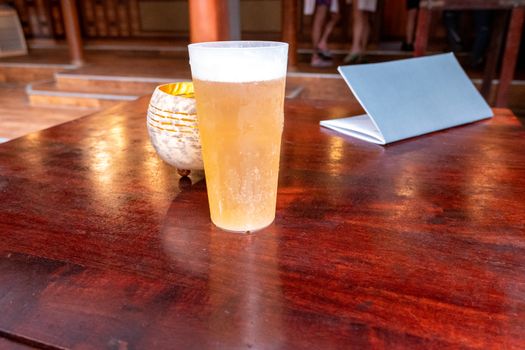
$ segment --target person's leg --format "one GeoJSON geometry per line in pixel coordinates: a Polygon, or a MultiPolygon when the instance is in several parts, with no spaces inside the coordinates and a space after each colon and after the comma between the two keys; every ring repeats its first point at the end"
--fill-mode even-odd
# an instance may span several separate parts
{"type": "Polygon", "coordinates": [[[346,64],[358,63],[360,61],[363,49],[363,35],[365,30],[365,26],[364,22],[366,19],[364,11],[360,9],[359,0],[354,0],[352,10],[352,44],[350,52],[344,59],[343,62],[346,64]]]}
{"type": "Polygon", "coordinates": [[[350,53],[353,54],[360,54],[363,50],[362,45],[363,41],[364,27],[365,16],[364,11],[360,10],[358,6],[358,0],[353,1],[353,24],[352,29],[353,27],[352,38],[352,47],[350,53]]]}
{"type": "Polygon", "coordinates": [[[364,22],[366,18],[363,10],[361,10],[359,4],[359,0],[354,0],[352,10],[352,45],[349,54],[346,55],[343,61],[346,64],[351,64],[360,62],[363,49],[363,36],[365,28],[364,26],[364,22]]]}
{"type": "Polygon", "coordinates": [[[330,18],[325,27],[320,40],[319,41],[317,47],[322,50],[327,50],[328,48],[328,44],[327,46],[328,39],[340,17],[339,13],[336,13],[332,12],[330,18]]]}
{"type": "Polygon", "coordinates": [[[320,42],[322,34],[322,30],[326,17],[329,7],[325,4],[318,1],[316,7],[313,20],[312,31],[312,46],[313,52],[311,60],[311,66],[322,67],[331,65],[330,62],[325,61],[319,56],[318,51],[318,46],[320,42]]]}
{"type": "Polygon", "coordinates": [[[316,7],[313,20],[312,31],[312,41],[313,49],[316,50],[321,40],[323,24],[324,24],[327,13],[329,9],[325,4],[321,4],[317,3],[316,7]]]}

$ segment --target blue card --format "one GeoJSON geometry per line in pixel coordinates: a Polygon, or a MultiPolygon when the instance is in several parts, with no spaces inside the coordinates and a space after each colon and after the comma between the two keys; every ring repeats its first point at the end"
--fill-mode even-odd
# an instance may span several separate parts
{"type": "Polygon", "coordinates": [[[452,53],[373,64],[340,66],[338,70],[364,109],[367,114],[362,116],[322,121],[321,125],[361,139],[379,144],[385,144],[472,122],[492,117],[493,112],[461,67],[452,53]]]}

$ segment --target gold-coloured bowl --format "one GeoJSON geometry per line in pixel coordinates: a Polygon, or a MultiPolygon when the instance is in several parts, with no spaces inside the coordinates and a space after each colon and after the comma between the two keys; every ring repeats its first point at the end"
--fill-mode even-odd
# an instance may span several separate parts
{"type": "Polygon", "coordinates": [[[197,124],[193,84],[189,81],[159,85],[155,90],[151,98],[147,113],[147,126],[150,140],[158,155],[167,163],[177,168],[181,175],[188,175],[190,170],[203,170],[203,165],[201,151],[199,132],[197,124]]]}

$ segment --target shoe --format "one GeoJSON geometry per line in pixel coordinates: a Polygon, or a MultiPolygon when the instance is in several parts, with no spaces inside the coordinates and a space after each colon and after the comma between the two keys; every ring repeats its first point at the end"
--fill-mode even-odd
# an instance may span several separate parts
{"type": "Polygon", "coordinates": [[[404,41],[403,41],[401,45],[401,51],[411,52],[414,51],[414,47],[413,43],[408,43],[404,41]]]}
{"type": "Polygon", "coordinates": [[[319,49],[318,47],[317,51],[317,55],[321,58],[325,60],[332,60],[333,56],[331,52],[330,51],[326,49],[327,50],[319,49]]]}
{"type": "Polygon", "coordinates": [[[331,67],[332,65],[332,61],[330,60],[325,60],[320,57],[313,57],[311,62],[311,66],[313,67],[320,68],[331,67]]]}
{"type": "Polygon", "coordinates": [[[343,61],[344,64],[356,64],[363,63],[363,55],[359,53],[348,53],[350,54],[346,55],[343,61]]]}

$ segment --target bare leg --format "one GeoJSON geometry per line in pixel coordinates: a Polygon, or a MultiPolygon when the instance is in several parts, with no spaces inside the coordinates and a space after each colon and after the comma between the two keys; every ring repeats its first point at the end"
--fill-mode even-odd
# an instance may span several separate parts
{"type": "Polygon", "coordinates": [[[364,11],[360,10],[357,5],[358,1],[353,1],[353,25],[352,42],[352,46],[350,54],[359,54],[363,51],[362,42],[363,44],[364,25],[364,21],[366,20],[365,16],[364,11]]]}
{"type": "Polygon", "coordinates": [[[314,56],[316,55],[316,51],[318,46],[321,39],[322,32],[322,28],[328,11],[328,6],[322,5],[318,5],[315,10],[313,21],[312,34],[312,43],[314,51],[314,56]]]}
{"type": "Polygon", "coordinates": [[[363,29],[361,47],[361,52],[364,52],[366,49],[368,44],[370,33],[370,19],[369,12],[367,11],[362,11],[363,15],[363,29]]]}
{"type": "Polygon", "coordinates": [[[317,45],[317,48],[324,50],[328,48],[327,44],[328,40],[329,37],[340,17],[339,13],[331,13],[330,19],[329,20],[326,25],[320,40],[319,41],[317,45]]]}
{"type": "Polygon", "coordinates": [[[331,62],[321,58],[318,52],[318,47],[321,39],[322,31],[323,26],[329,9],[327,5],[320,5],[316,7],[313,21],[312,34],[312,38],[313,52],[311,60],[311,65],[315,67],[326,67],[331,66],[331,62]]]}

